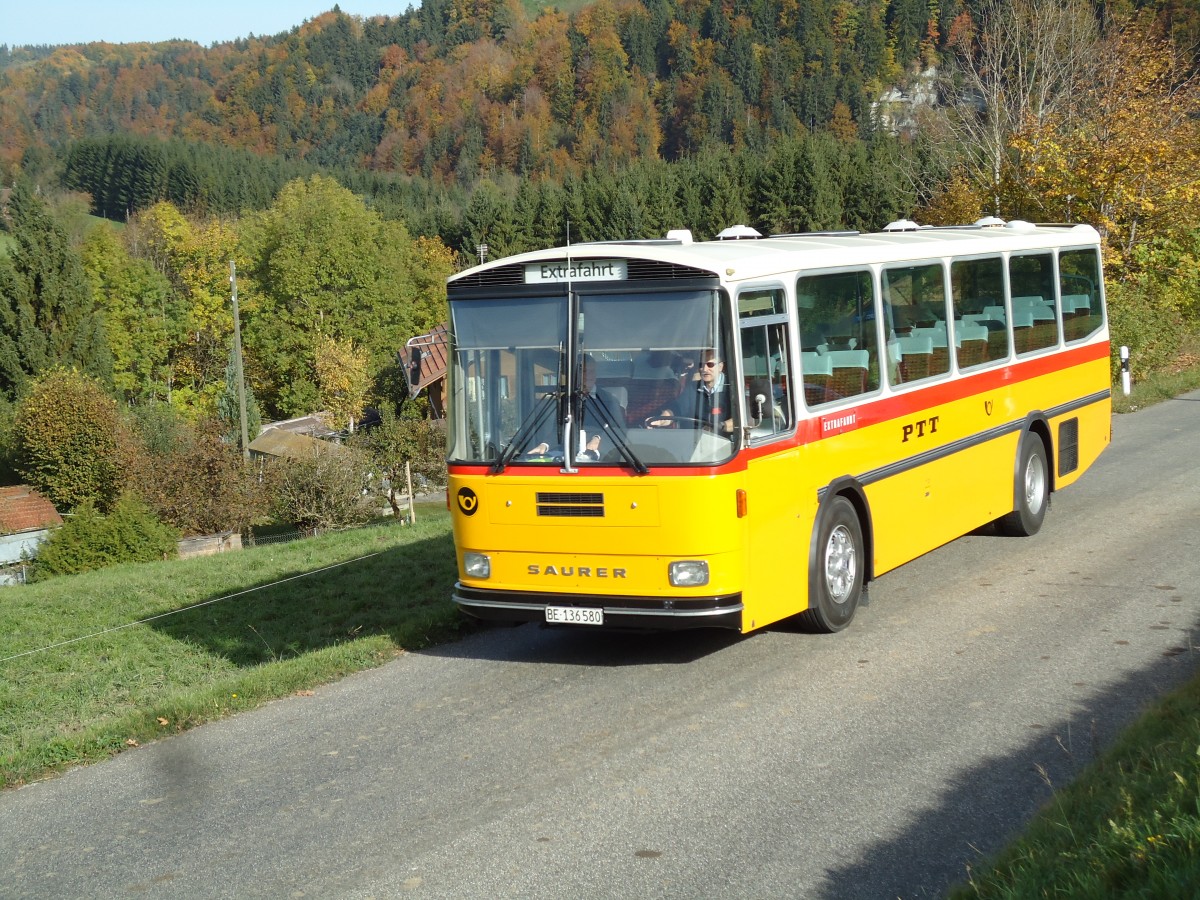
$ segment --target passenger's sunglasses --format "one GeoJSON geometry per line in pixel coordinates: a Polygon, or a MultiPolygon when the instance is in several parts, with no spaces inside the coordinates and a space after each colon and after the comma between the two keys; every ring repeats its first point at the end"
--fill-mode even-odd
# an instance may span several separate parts
{"type": "Polygon", "coordinates": [[[702,365],[707,368],[714,368],[719,364],[719,360],[707,360],[702,363],[702,365]]]}

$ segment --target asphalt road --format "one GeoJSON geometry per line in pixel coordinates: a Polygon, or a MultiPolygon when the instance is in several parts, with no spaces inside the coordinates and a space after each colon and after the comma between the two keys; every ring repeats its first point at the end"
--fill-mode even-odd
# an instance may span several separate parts
{"type": "Polygon", "coordinates": [[[778,627],[743,638],[698,633],[637,637],[523,627],[487,631],[452,646],[406,655],[375,671],[0,796],[0,893],[1,897],[874,898],[938,897],[981,856],[995,850],[1152,699],[1196,671],[1200,656],[1200,480],[1197,475],[1200,393],[1116,419],[1114,445],[1080,483],[1056,496],[1042,533],[1030,540],[973,534],[881,578],[850,631],[821,638],[778,627]]]}

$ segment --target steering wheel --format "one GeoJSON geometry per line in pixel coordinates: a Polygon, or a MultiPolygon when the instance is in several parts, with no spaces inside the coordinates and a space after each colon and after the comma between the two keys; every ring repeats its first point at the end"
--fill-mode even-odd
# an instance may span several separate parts
{"type": "Polygon", "coordinates": [[[646,428],[673,428],[681,423],[690,427],[712,429],[712,424],[706,420],[698,418],[685,416],[664,416],[660,414],[645,417],[644,424],[646,428]],[[655,424],[664,422],[669,424],[655,424]]]}

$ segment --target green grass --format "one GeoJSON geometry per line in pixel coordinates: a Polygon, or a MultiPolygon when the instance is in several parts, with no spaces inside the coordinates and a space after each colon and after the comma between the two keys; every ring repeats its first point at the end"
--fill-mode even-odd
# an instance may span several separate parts
{"type": "Polygon", "coordinates": [[[446,507],[435,504],[418,508],[416,526],[383,525],[205,558],[125,566],[0,591],[0,786],[11,786],[70,766],[100,760],[131,746],[245,709],[380,664],[400,652],[451,639],[464,624],[449,599],[456,572],[446,507]]]}
{"type": "Polygon", "coordinates": [[[1113,410],[1119,413],[1131,412],[1200,388],[1200,333],[1187,338],[1176,362],[1168,371],[1154,373],[1133,383],[1129,397],[1123,394],[1120,380],[1113,386],[1113,410]]]}
{"type": "Polygon", "coordinates": [[[969,882],[950,893],[952,900],[971,898],[1192,898],[1200,896],[1200,674],[1187,685],[1166,697],[1123,734],[1117,743],[1074,782],[1059,791],[1019,838],[988,866],[971,872],[969,882]]]}

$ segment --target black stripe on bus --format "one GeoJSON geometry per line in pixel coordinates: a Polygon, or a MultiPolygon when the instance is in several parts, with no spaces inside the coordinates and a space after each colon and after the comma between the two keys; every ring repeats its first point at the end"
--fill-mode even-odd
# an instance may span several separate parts
{"type": "MultiPolygon", "coordinates": [[[[866,486],[906,472],[1015,432],[1022,431],[1026,426],[1026,418],[992,428],[864,473],[854,478],[859,484],[866,486]]],[[[1111,390],[1107,389],[1071,401],[1041,412],[1048,419],[1053,419],[1111,397],[1111,390]]],[[[817,490],[818,499],[822,499],[829,488],[823,487],[817,490]]]]}

